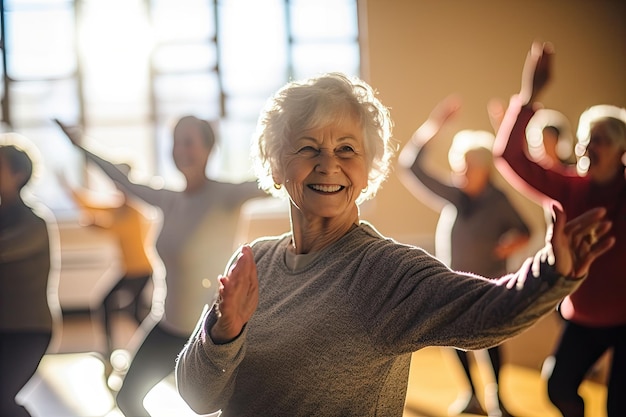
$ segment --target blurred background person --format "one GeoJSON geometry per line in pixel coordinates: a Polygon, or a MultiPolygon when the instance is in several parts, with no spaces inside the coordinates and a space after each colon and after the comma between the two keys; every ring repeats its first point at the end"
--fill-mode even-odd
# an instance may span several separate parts
{"type": "MultiPolygon", "coordinates": [[[[436,255],[446,262],[453,270],[471,272],[490,278],[498,278],[509,271],[507,262],[512,255],[527,244],[530,236],[530,229],[504,193],[494,183],[495,170],[491,148],[495,136],[488,131],[462,130],[455,135],[449,151],[449,158],[452,170],[452,181],[444,181],[428,168],[427,163],[432,142],[438,135],[443,126],[458,112],[461,103],[457,96],[449,96],[434,108],[427,121],[419,127],[400,153],[398,162],[400,179],[415,196],[437,210],[446,205],[440,216],[436,232],[436,255]]],[[[459,396],[458,400],[450,406],[449,413],[453,415],[467,413],[495,416],[512,416],[500,399],[499,390],[501,367],[501,348],[497,346],[488,349],[488,360],[479,360],[482,356],[476,354],[477,363],[485,363],[493,373],[495,384],[485,387],[486,397],[484,402],[487,413],[477,397],[477,381],[471,375],[468,353],[463,350],[455,350],[469,384],[469,391],[459,396]]]]}
{"type": "MultiPolygon", "coordinates": [[[[564,417],[584,417],[585,404],[577,389],[592,367],[605,352],[612,349],[606,405],[608,417],[626,416],[626,401],[622,398],[626,388],[626,305],[623,301],[626,293],[626,189],[625,167],[626,141],[626,110],[611,106],[600,106],[595,114],[591,112],[582,114],[578,127],[577,166],[566,171],[549,169],[530,158],[526,146],[526,127],[540,105],[538,98],[545,90],[552,76],[553,46],[549,43],[534,42],[528,53],[522,75],[522,85],[519,93],[512,98],[499,131],[494,152],[500,158],[498,167],[513,185],[525,190],[539,201],[555,200],[561,204],[568,217],[574,217],[591,208],[602,207],[607,210],[607,217],[612,223],[616,240],[614,247],[598,258],[589,270],[589,276],[577,290],[562,301],[558,310],[566,321],[555,352],[553,368],[548,380],[548,396],[564,417]]],[[[594,244],[595,238],[592,234],[590,243],[594,244]]]]}
{"type": "Polygon", "coordinates": [[[35,373],[43,356],[53,344],[52,337],[59,330],[56,326],[61,324],[61,312],[57,297],[58,283],[58,235],[56,231],[56,223],[50,211],[34,200],[25,201],[23,191],[33,176],[33,160],[21,146],[0,141],[0,372],[2,383],[0,391],[0,417],[26,417],[30,415],[26,408],[17,403],[15,397],[35,373]]]}
{"type": "Polygon", "coordinates": [[[89,160],[95,163],[124,191],[160,209],[162,216],[162,226],[156,241],[156,249],[165,269],[165,295],[162,302],[162,311],[158,312],[160,300],[155,299],[153,309],[157,323],[152,327],[134,356],[117,397],[117,405],[126,417],[150,416],[143,405],[144,396],[159,382],[174,371],[176,357],[193,331],[199,314],[207,300],[215,298],[218,286],[217,280],[235,245],[234,240],[241,204],[250,198],[265,196],[255,181],[236,184],[211,180],[206,174],[209,157],[216,143],[215,134],[209,122],[190,115],[179,119],[173,130],[172,156],[177,169],[184,175],[186,182],[184,190],[157,189],[130,181],[127,174],[113,164],[82,147],[80,130],[58,123],[71,141],[89,160]]]}
{"type": "Polygon", "coordinates": [[[545,166],[556,170],[570,166],[576,162],[573,160],[574,152],[574,143],[572,131],[569,122],[565,116],[557,110],[549,109],[539,109],[529,122],[526,131],[528,150],[531,157],[539,163],[545,166]]]}
{"type": "MultiPolygon", "coordinates": [[[[100,308],[95,312],[98,320],[102,323],[106,342],[104,354],[107,372],[111,372],[110,357],[116,347],[114,343],[114,327],[115,315],[122,310],[127,311],[138,327],[150,310],[151,300],[144,300],[144,291],[151,281],[153,269],[147,247],[155,218],[150,215],[122,190],[114,194],[102,195],[90,190],[72,185],[63,174],[59,173],[58,178],[60,183],[71,197],[81,211],[81,224],[101,228],[111,234],[119,247],[119,253],[122,261],[123,273],[104,297],[100,308]]],[[[130,169],[130,165],[117,165],[126,172],[130,169]]]]}

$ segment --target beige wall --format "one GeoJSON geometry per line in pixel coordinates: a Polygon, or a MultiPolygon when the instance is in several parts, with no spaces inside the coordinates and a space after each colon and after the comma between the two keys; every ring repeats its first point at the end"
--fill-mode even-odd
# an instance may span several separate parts
{"type": "MultiPolygon", "coordinates": [[[[522,65],[532,41],[538,39],[551,41],[555,46],[554,79],[543,100],[546,106],[562,111],[576,128],[578,118],[584,109],[595,104],[610,104],[626,107],[626,3],[619,0],[549,0],[500,1],[482,0],[362,0],[361,6],[364,11],[362,24],[366,34],[363,45],[363,77],[377,89],[383,102],[390,107],[395,123],[395,137],[403,145],[440,99],[453,92],[461,95],[464,105],[446,137],[442,138],[435,154],[447,168],[446,152],[451,136],[459,129],[490,129],[485,105],[492,97],[506,100],[519,89],[522,65]]],[[[439,214],[416,200],[393,173],[363,217],[373,222],[382,233],[410,243],[421,243],[420,237],[431,237],[439,214]]],[[[540,229],[544,226],[541,209],[509,189],[533,228],[540,229]]],[[[544,230],[538,230],[540,243],[544,230]]]]}

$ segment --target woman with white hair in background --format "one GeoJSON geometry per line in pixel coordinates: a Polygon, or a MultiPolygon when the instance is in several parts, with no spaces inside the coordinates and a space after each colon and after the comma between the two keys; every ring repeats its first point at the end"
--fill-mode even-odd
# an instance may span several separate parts
{"type": "MultiPolygon", "coordinates": [[[[449,153],[450,164],[453,172],[452,181],[446,180],[428,168],[429,151],[444,125],[459,111],[461,101],[450,95],[434,108],[427,121],[416,130],[399,155],[398,174],[404,185],[421,201],[431,204],[433,209],[438,210],[446,203],[453,207],[446,206],[440,215],[436,233],[436,255],[454,270],[478,274],[488,278],[498,278],[508,272],[508,259],[529,241],[530,229],[502,190],[495,185],[492,148],[494,136],[491,132],[476,130],[461,130],[455,134],[449,153]]],[[[477,396],[477,388],[470,371],[469,355],[465,350],[455,349],[470,388],[449,408],[449,415],[465,413],[507,417],[512,415],[504,405],[500,395],[501,347],[495,346],[487,350],[489,360],[477,360],[478,365],[488,361],[489,369],[495,380],[485,387],[485,401],[481,404],[477,396]]],[[[475,354],[477,359],[483,355],[475,354]]]]}
{"type": "MultiPolygon", "coordinates": [[[[626,392],[626,304],[623,299],[626,294],[626,183],[624,158],[626,151],[626,110],[611,106],[600,106],[596,110],[613,110],[612,114],[584,114],[579,125],[579,143],[577,147],[578,169],[556,170],[545,167],[529,157],[526,147],[526,127],[539,105],[537,99],[544,91],[551,77],[551,62],[554,52],[551,44],[533,43],[525,63],[520,93],[512,98],[497,136],[494,152],[502,158],[501,171],[511,183],[527,191],[542,201],[549,199],[556,200],[570,218],[600,206],[606,210],[608,220],[612,222],[616,243],[589,268],[589,276],[575,292],[565,298],[558,309],[565,320],[565,326],[554,355],[554,366],[548,381],[549,398],[565,417],[584,417],[584,402],[577,390],[590,369],[607,350],[612,349],[612,359],[608,384],[607,409],[609,417],[621,417],[626,415],[626,402],[623,397],[626,392]]],[[[590,243],[594,243],[596,237],[592,234],[590,243]]]]}

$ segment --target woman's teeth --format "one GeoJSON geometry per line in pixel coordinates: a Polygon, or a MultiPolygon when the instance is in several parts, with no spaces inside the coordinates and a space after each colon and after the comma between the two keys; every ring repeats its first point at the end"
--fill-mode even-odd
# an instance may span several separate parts
{"type": "Polygon", "coordinates": [[[313,185],[308,186],[314,190],[329,193],[336,192],[343,188],[342,186],[338,185],[325,185],[311,184],[313,185]]]}

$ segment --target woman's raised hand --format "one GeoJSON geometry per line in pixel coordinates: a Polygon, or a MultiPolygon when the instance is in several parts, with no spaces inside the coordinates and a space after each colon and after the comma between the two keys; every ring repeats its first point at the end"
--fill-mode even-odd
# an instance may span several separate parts
{"type": "Polygon", "coordinates": [[[414,144],[418,146],[422,146],[436,135],[439,131],[461,108],[461,100],[459,96],[455,94],[451,94],[439,102],[433,109],[429,115],[428,119],[415,131],[411,139],[414,144]]]}
{"type": "Polygon", "coordinates": [[[77,127],[67,125],[55,118],[54,121],[61,129],[71,142],[74,146],[81,147],[82,135],[81,129],[77,127]]]}
{"type": "Polygon", "coordinates": [[[522,100],[523,104],[532,104],[544,88],[550,82],[552,71],[552,58],[554,54],[554,49],[551,43],[534,42],[526,58],[522,74],[522,79],[520,93],[519,95],[522,100]]]}
{"type": "Polygon", "coordinates": [[[256,266],[251,248],[247,245],[242,247],[241,253],[230,269],[227,275],[219,277],[220,283],[218,304],[219,312],[219,318],[210,331],[211,338],[216,343],[227,343],[236,338],[241,332],[244,326],[251,318],[258,305],[258,283],[256,266]]]}
{"type": "Polygon", "coordinates": [[[615,238],[608,234],[612,226],[610,221],[605,220],[606,209],[602,208],[592,209],[566,223],[566,217],[564,212],[555,207],[555,221],[548,232],[547,238],[548,244],[543,252],[543,258],[554,264],[556,271],[561,275],[574,279],[581,278],[587,275],[589,268],[593,261],[611,248],[615,242],[615,238]]]}

